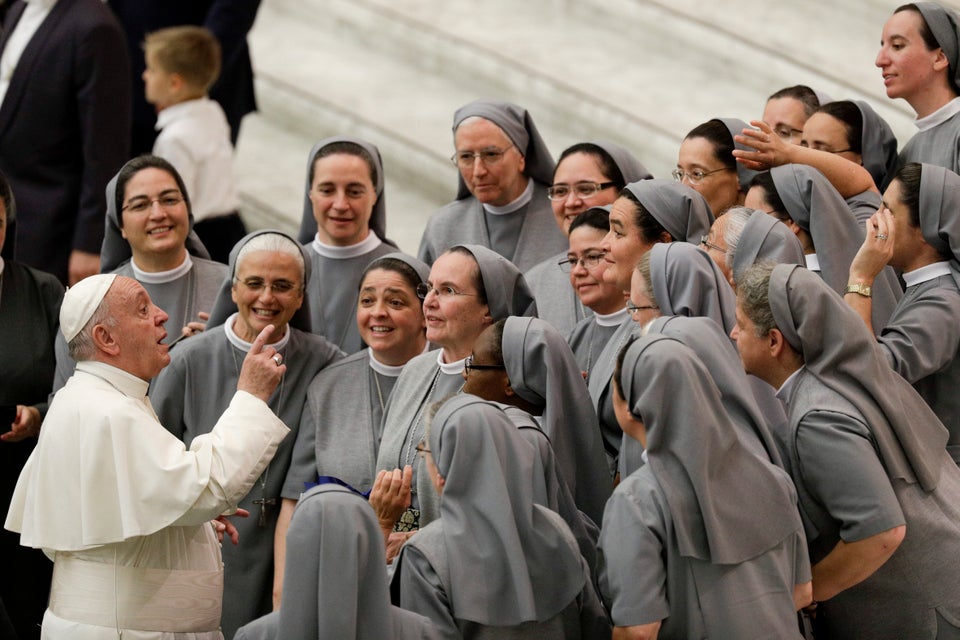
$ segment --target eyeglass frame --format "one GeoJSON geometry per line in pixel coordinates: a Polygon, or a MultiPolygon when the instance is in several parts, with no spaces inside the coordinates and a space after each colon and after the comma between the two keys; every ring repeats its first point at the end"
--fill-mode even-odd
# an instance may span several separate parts
{"type": "Polygon", "coordinates": [[[577,258],[566,258],[561,260],[557,263],[563,272],[568,273],[572,271],[577,264],[588,270],[597,267],[607,254],[606,250],[601,252],[593,254],[584,254],[577,258]],[[594,263],[591,265],[586,264],[588,259],[594,263]]]}
{"type": "Polygon", "coordinates": [[[427,447],[427,443],[423,440],[422,440],[414,447],[415,451],[423,457],[427,454],[431,454],[432,456],[432,451],[427,447]]]}
{"type": "Polygon", "coordinates": [[[415,289],[416,294],[419,299],[424,300],[432,291],[438,298],[447,299],[459,296],[467,296],[476,297],[480,294],[460,292],[450,285],[446,285],[439,289],[426,282],[421,282],[415,289]]]}
{"type": "Polygon", "coordinates": [[[709,235],[702,235],[700,240],[700,244],[705,246],[709,249],[712,249],[721,253],[726,254],[727,250],[713,243],[708,240],[709,235]]]}
{"type": "MultiPolygon", "coordinates": [[[[297,284],[284,279],[269,282],[269,287],[273,296],[283,296],[303,291],[305,287],[304,283],[297,284]],[[277,288],[277,284],[281,285],[280,289],[277,288]],[[290,288],[285,287],[289,284],[290,288]]],[[[260,279],[259,286],[255,282],[252,286],[248,281],[250,278],[242,280],[235,276],[233,277],[233,285],[242,285],[247,289],[254,292],[259,292],[268,286],[266,282],[257,276],[251,277],[255,280],[260,279]]]]}
{"type": "Polygon", "coordinates": [[[796,129],[792,127],[787,127],[785,128],[773,128],[773,132],[782,139],[791,141],[799,137],[802,137],[803,131],[802,129],[796,129]]]}
{"type": "Polygon", "coordinates": [[[618,186],[615,182],[608,181],[599,183],[590,181],[579,181],[572,185],[564,184],[552,185],[547,188],[547,196],[549,200],[559,202],[567,199],[571,192],[576,192],[577,197],[581,199],[587,199],[593,197],[602,190],[618,186]],[[556,187],[560,187],[568,189],[567,193],[561,196],[555,196],[553,192],[556,187]],[[587,186],[588,184],[593,190],[588,194],[580,193],[579,188],[587,186]]]}
{"type": "Polygon", "coordinates": [[[473,364],[474,355],[470,353],[464,360],[464,369],[467,374],[472,370],[476,370],[480,371],[485,370],[505,370],[506,368],[505,364],[473,364]]]}
{"type": "Polygon", "coordinates": [[[628,313],[633,316],[638,312],[644,310],[650,310],[659,309],[659,305],[643,305],[639,306],[632,302],[634,301],[628,299],[625,303],[625,307],[628,313]]]}
{"type": "Polygon", "coordinates": [[[137,196],[132,201],[121,207],[121,212],[130,211],[136,213],[142,213],[151,210],[155,203],[164,209],[171,209],[184,203],[186,200],[182,193],[177,190],[166,194],[162,194],[154,198],[148,198],[145,196],[137,196]],[[144,205],[141,210],[140,205],[144,205]]]}
{"type": "Polygon", "coordinates": [[[695,170],[695,172],[686,172],[681,169],[675,169],[670,173],[677,183],[682,183],[685,178],[689,178],[690,185],[700,185],[704,179],[712,174],[727,170],[732,170],[727,167],[722,167],[717,169],[705,172],[699,169],[695,170]],[[699,178],[695,177],[696,171],[702,174],[699,178]]]}
{"type": "Polygon", "coordinates": [[[460,169],[465,169],[474,166],[478,158],[485,167],[490,167],[498,164],[502,161],[505,154],[512,148],[516,148],[515,144],[512,143],[501,150],[495,147],[487,147],[479,151],[456,151],[451,155],[450,160],[454,166],[460,169]],[[462,155],[465,162],[468,155],[470,158],[469,164],[460,165],[462,155]],[[491,156],[485,159],[484,154],[491,156]]]}

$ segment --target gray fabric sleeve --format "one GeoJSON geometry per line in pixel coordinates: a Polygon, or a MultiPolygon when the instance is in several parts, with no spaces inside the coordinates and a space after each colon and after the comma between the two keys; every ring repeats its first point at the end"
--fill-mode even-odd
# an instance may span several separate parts
{"type": "Polygon", "coordinates": [[[811,566],[805,537],[802,527],[795,534],[791,542],[794,552],[794,582],[798,585],[811,581],[812,577],[811,566]]]}
{"type": "Polygon", "coordinates": [[[960,323],[956,322],[960,315],[960,291],[935,287],[910,302],[909,306],[898,309],[890,324],[883,328],[879,340],[894,370],[911,383],[939,371],[956,357],[960,346],[960,323]]]}
{"type": "Polygon", "coordinates": [[[611,634],[611,623],[606,611],[603,606],[593,580],[591,577],[589,567],[584,559],[583,566],[587,579],[579,598],[580,622],[580,633],[583,638],[599,639],[610,638],[611,634]]]}
{"type": "Polygon", "coordinates": [[[664,514],[656,507],[638,499],[644,497],[629,494],[621,485],[607,503],[600,535],[598,569],[600,591],[611,612],[612,622],[617,626],[627,626],[657,622],[667,617],[670,611],[666,590],[666,574],[664,542],[666,533],[663,521],[664,514]]]}
{"type": "Polygon", "coordinates": [[[400,598],[399,603],[402,608],[425,616],[433,622],[439,633],[439,637],[451,640],[460,640],[461,635],[451,611],[446,592],[432,565],[417,547],[408,542],[402,549],[395,579],[398,581],[400,598]]]}
{"type": "Polygon", "coordinates": [[[291,499],[298,500],[301,493],[305,491],[304,484],[315,481],[318,475],[316,463],[316,455],[315,444],[317,421],[314,415],[309,390],[301,416],[299,426],[293,447],[290,464],[281,491],[281,497],[291,499]]]}
{"type": "MultiPolygon", "coordinates": [[[[186,427],[184,416],[184,405],[186,394],[185,373],[186,359],[173,358],[170,362],[151,383],[149,395],[151,403],[163,427],[179,439],[183,441],[185,437],[186,427]]],[[[190,443],[184,442],[188,447],[190,443]]],[[[211,398],[211,402],[217,401],[211,398]]]]}
{"type": "Polygon", "coordinates": [[[863,423],[848,415],[836,412],[817,411],[806,414],[799,423],[795,437],[801,477],[807,490],[839,524],[840,536],[846,543],[861,540],[904,524],[905,520],[898,500],[872,441],[869,430],[863,423]]]}

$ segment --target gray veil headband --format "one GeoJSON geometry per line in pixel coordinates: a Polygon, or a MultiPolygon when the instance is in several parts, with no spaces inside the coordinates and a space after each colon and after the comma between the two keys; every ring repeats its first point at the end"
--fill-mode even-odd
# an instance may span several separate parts
{"type": "Polygon", "coordinates": [[[644,165],[629,151],[624,147],[615,143],[604,141],[591,141],[590,143],[606,152],[620,171],[625,183],[628,184],[642,180],[652,179],[654,177],[644,165]]]}
{"type": "Polygon", "coordinates": [[[676,241],[698,244],[702,236],[708,234],[714,220],[714,216],[702,195],[692,188],[672,180],[660,179],[650,179],[629,183],[625,188],[631,192],[644,207],[676,241]]]}
{"type": "MultiPolygon", "coordinates": [[[[525,175],[544,185],[551,185],[556,165],[532,118],[526,109],[510,103],[491,100],[480,99],[463,106],[454,113],[453,130],[454,134],[462,122],[470,117],[479,117],[487,120],[498,126],[518,149],[525,159],[525,175]]],[[[462,177],[458,171],[458,187],[457,200],[465,199],[471,195],[462,177]]]]}
{"type": "Polygon", "coordinates": [[[471,244],[462,244],[451,248],[461,247],[467,250],[477,262],[490,313],[494,321],[511,316],[536,316],[535,300],[520,270],[511,262],[487,247],[471,244]]]}
{"type": "Polygon", "coordinates": [[[312,270],[310,257],[304,247],[299,244],[293,236],[281,231],[268,229],[252,232],[238,242],[230,252],[228,273],[217,295],[207,323],[207,329],[222,325],[232,314],[237,312],[238,308],[231,295],[233,284],[233,280],[236,274],[238,256],[243,247],[255,237],[265,234],[274,234],[282,236],[288,239],[299,248],[304,261],[303,300],[301,306],[294,314],[289,323],[290,326],[307,333],[312,333],[312,325],[309,298],[309,281],[312,270]]]}
{"type": "Polygon", "coordinates": [[[308,156],[306,171],[303,212],[298,239],[303,245],[312,242],[317,233],[317,225],[309,195],[311,188],[311,182],[310,178],[316,154],[325,147],[338,142],[346,142],[355,144],[364,149],[370,156],[376,166],[377,182],[374,186],[377,197],[369,223],[370,230],[374,232],[380,239],[392,245],[394,243],[386,239],[386,211],[384,187],[385,178],[382,159],[378,148],[373,144],[358,138],[347,136],[335,136],[320,140],[313,147],[308,156]]]}
{"type": "Polygon", "coordinates": [[[949,68],[953,75],[953,83],[960,86],[960,19],[956,12],[933,2],[919,2],[915,4],[931,32],[943,51],[949,62],[949,68]]]}
{"type": "MultiPolygon", "coordinates": [[[[735,149],[747,151],[755,151],[750,147],[735,141],[734,136],[740,135],[743,129],[747,128],[751,128],[746,122],[738,118],[715,118],[714,120],[721,122],[727,129],[731,136],[735,149]]],[[[735,161],[738,177],[741,192],[746,193],[754,176],[760,172],[748,168],[741,163],[735,161]]]]}

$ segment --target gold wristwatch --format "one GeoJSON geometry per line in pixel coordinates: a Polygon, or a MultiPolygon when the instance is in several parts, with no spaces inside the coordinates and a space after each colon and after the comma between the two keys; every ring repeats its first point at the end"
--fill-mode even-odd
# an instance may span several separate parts
{"type": "Polygon", "coordinates": [[[871,286],[860,283],[854,284],[848,284],[845,288],[844,293],[854,293],[868,298],[872,297],[872,290],[871,286]]]}

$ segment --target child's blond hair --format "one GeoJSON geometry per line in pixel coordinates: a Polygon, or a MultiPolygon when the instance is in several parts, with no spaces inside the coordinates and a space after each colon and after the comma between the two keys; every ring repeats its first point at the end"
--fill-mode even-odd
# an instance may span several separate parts
{"type": "Polygon", "coordinates": [[[144,51],[165,73],[175,73],[181,76],[187,84],[196,89],[206,93],[218,78],[221,67],[221,47],[215,36],[207,28],[188,25],[165,28],[148,34],[143,44],[144,51]]]}

